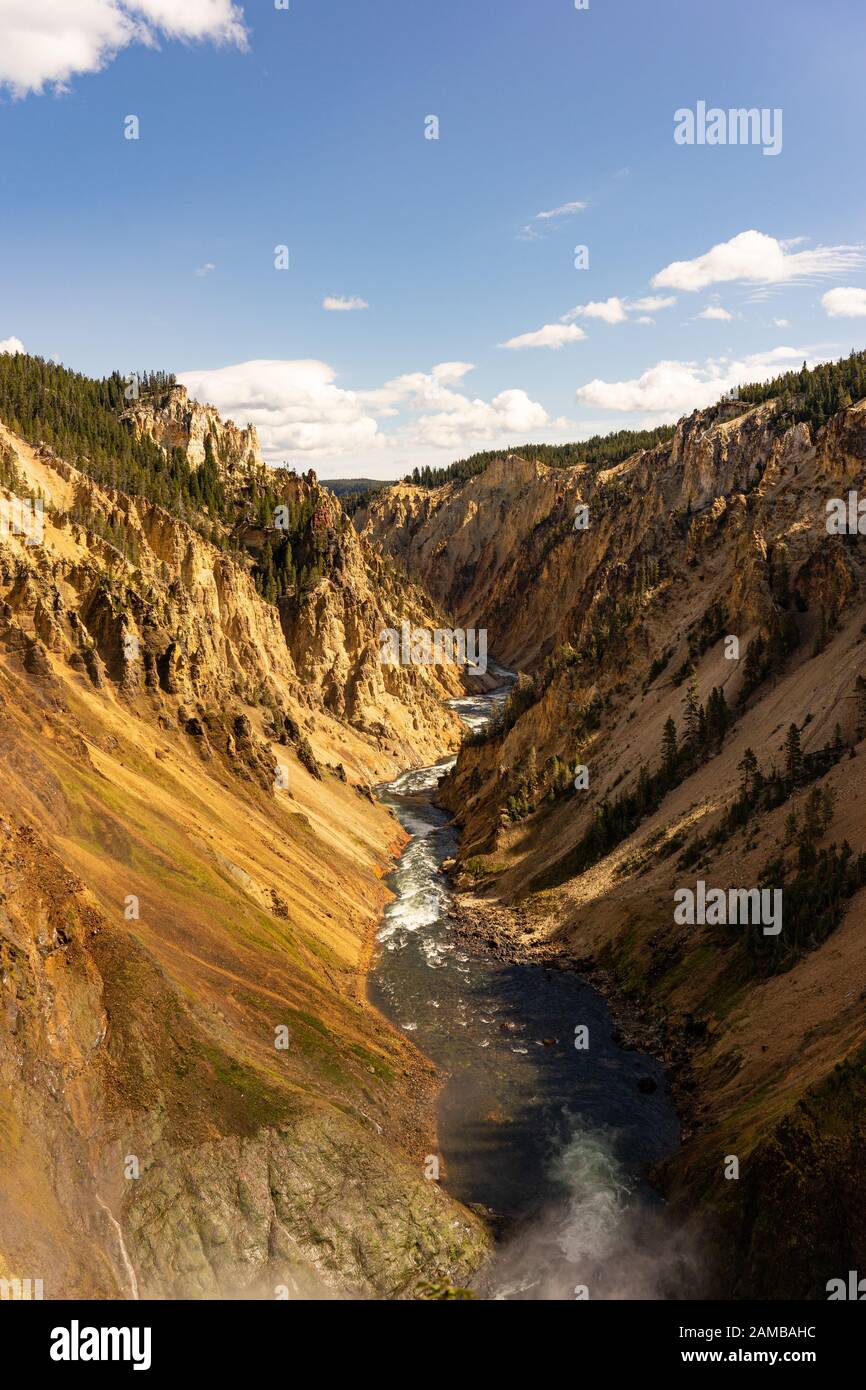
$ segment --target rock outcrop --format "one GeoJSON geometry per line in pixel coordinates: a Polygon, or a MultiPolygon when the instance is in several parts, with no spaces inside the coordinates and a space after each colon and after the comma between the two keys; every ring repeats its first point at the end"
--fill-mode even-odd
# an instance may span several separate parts
{"type": "Polygon", "coordinates": [[[122,416],[137,437],[149,439],[170,454],[173,449],[180,449],[192,467],[199,467],[204,463],[209,441],[215,458],[227,477],[263,477],[266,473],[256,429],[251,425],[240,429],[233,421],[223,421],[215,407],[190,398],[186,388],[175,383],[153,396],[148,395],[131,402],[122,416]]]}

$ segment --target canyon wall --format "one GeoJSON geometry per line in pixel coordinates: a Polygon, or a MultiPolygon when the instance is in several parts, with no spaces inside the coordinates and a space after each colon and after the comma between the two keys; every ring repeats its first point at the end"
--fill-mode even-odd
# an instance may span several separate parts
{"type": "MultiPolygon", "coordinates": [[[[267,603],[250,577],[257,540],[229,549],[144,498],[100,486],[81,469],[0,427],[7,504],[14,495],[39,499],[43,532],[29,537],[4,527],[0,550],[0,1278],[43,1279],[45,1298],[421,1296],[429,1282],[461,1283],[484,1256],[487,1239],[479,1222],[424,1177],[424,1156],[435,1149],[431,1107],[439,1081],[432,1068],[365,1001],[364,975],[388,892],[383,880],[405,836],[373,796],[370,785],[456,743],[459,723],[443,702],[464,689],[456,670],[381,666],[378,631],[405,618],[434,626],[438,617],[422,594],[351,530],[334,499],[310,479],[280,478],[282,496],[301,500],[332,564],[303,590],[267,603]]],[[[195,460],[202,433],[194,419],[175,419],[176,399],[165,420],[137,423],[195,460]]],[[[259,471],[254,439],[239,431],[226,480],[249,495],[259,471]]],[[[222,436],[209,415],[206,428],[222,452],[222,436]]]]}
{"type": "Polygon", "coordinates": [[[708,1277],[723,1295],[824,1297],[825,1282],[866,1261],[866,1129],[860,1095],[866,1051],[866,801],[862,773],[866,727],[866,539],[827,533],[827,502],[866,488],[866,402],[842,409],[817,431],[791,415],[789,401],[729,402],[681,421],[671,441],[606,469],[561,469],[505,456],[476,477],[431,491],[403,484],[372,499],[356,524],[396,553],[462,621],[490,627],[490,649],[525,673],[504,717],[489,736],[470,739],[441,795],[463,825],[458,877],[466,923],[489,936],[491,920],[512,953],[585,969],[643,1024],[671,1067],[687,1142],[655,1178],[684,1220],[698,1212],[714,1231],[702,1244],[721,1252],[708,1277]],[[674,919],[675,893],[700,881],[721,889],[783,886],[786,919],[778,941],[735,925],[680,925],[674,919]],[[728,1156],[739,1158],[739,1180],[725,1177],[728,1156]]]}

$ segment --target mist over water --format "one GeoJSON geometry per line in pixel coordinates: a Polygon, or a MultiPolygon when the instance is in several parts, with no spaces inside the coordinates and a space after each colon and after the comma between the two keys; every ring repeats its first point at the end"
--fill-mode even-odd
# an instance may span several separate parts
{"type": "Polygon", "coordinates": [[[551,1162],[550,1175],[560,1194],[551,1198],[502,1244],[490,1269],[482,1277],[478,1291],[493,1299],[558,1300],[588,1297],[592,1300],[644,1299],[689,1299],[699,1295],[704,1272],[694,1233],[673,1224],[659,1199],[633,1177],[617,1156],[617,1137],[577,1125],[568,1141],[551,1162]]]}
{"type": "MultiPolygon", "coordinates": [[[[614,1025],[605,1000],[577,975],[536,966],[507,963],[456,938],[450,925],[451,892],[439,865],[457,849],[457,835],[446,812],[432,804],[436,786],[454,758],[406,773],[378,792],[413,837],[389,881],[396,896],[386,911],[370,983],[370,997],[448,1076],[439,1099],[438,1130],[443,1184],[455,1198],[482,1208],[499,1236],[495,1257],[478,1278],[477,1292],[488,1299],[575,1299],[584,1285],[591,1299],[696,1297],[699,1269],[691,1240],[673,1226],[662,1202],[642,1178],[648,1168],[678,1146],[679,1127],[658,1062],[613,1042],[614,1025]],[[575,1028],[589,1029],[589,1049],[575,1049],[575,1028]]],[[[481,727],[509,692],[505,685],[491,694],[453,702],[471,728],[481,727]]]]}

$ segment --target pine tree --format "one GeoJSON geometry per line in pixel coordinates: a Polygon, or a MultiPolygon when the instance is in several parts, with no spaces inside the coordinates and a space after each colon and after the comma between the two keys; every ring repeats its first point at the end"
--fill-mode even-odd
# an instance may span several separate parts
{"type": "Polygon", "coordinates": [[[698,714],[698,726],[696,738],[698,746],[703,749],[706,748],[708,741],[708,723],[705,708],[701,704],[698,714]]]}
{"type": "Polygon", "coordinates": [[[677,733],[675,721],[669,716],[664,726],[662,741],[662,761],[664,769],[668,773],[672,772],[676,765],[678,757],[677,733]]]}
{"type": "Polygon", "coordinates": [[[820,792],[818,788],[812,787],[806,799],[804,810],[804,817],[801,832],[801,839],[808,843],[818,838],[821,829],[822,809],[822,801],[820,792]]]}
{"type": "Polygon", "coordinates": [[[534,796],[537,790],[538,785],[537,766],[537,755],[535,745],[532,745],[529,752],[526,777],[525,779],[528,790],[534,796]]]}
{"type": "Polygon", "coordinates": [[[697,683],[693,677],[688,684],[684,701],[685,707],[685,729],[686,741],[693,750],[699,745],[700,725],[700,706],[698,698],[697,683]]]}
{"type": "Polygon", "coordinates": [[[740,799],[744,801],[748,800],[754,789],[759,770],[758,760],[753,750],[748,747],[738,765],[738,770],[741,774],[740,789],[740,799]]]}
{"type": "Polygon", "coordinates": [[[645,764],[641,763],[636,791],[636,803],[639,816],[643,816],[649,807],[650,803],[651,784],[649,774],[645,764]]]}
{"type": "Polygon", "coordinates": [[[789,783],[797,783],[803,776],[803,759],[799,729],[793,722],[789,727],[784,746],[786,759],[786,777],[789,783]]]}
{"type": "Polygon", "coordinates": [[[730,716],[723,690],[714,686],[708,698],[706,720],[708,738],[716,742],[721,746],[730,723],[730,716]]]}
{"type": "Polygon", "coordinates": [[[765,650],[765,640],[760,634],[749,642],[745,656],[743,671],[743,699],[763,680],[765,672],[764,664],[765,650]]]}
{"type": "Polygon", "coordinates": [[[824,805],[824,829],[826,830],[832,822],[835,814],[835,794],[832,787],[824,787],[823,793],[824,805]]]}

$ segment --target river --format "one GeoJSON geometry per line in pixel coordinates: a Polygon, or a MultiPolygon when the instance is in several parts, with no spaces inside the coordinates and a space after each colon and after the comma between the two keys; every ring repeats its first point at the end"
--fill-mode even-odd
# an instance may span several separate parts
{"type": "MultiPolygon", "coordinates": [[[[693,1258],[643,1176],[649,1166],[676,1148],[680,1129],[657,1061],[613,1042],[614,1025],[605,999],[578,975],[533,965],[504,963],[483,949],[455,940],[449,925],[450,887],[439,865],[456,852],[457,834],[448,814],[433,803],[437,783],[454,762],[452,757],[431,767],[409,771],[378,791],[412,837],[388,882],[395,896],[386,911],[370,981],[370,998],[447,1076],[437,1106],[442,1182],[452,1196],[483,1210],[497,1234],[496,1255],[477,1283],[478,1296],[499,1299],[688,1297],[694,1277],[693,1258]],[[575,1047],[579,1028],[588,1029],[588,1047],[575,1047]]],[[[510,672],[491,666],[504,685],[488,694],[452,702],[468,725],[477,729],[508,696],[510,672]]]]}

